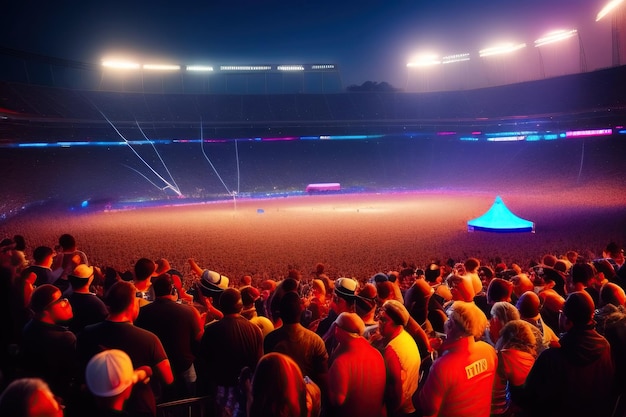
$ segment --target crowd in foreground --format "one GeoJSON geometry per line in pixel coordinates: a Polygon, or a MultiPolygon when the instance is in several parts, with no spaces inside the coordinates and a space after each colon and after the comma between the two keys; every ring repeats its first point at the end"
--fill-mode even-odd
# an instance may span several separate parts
{"type": "Polygon", "coordinates": [[[626,284],[623,248],[611,242],[596,259],[583,259],[574,250],[561,255],[549,254],[525,268],[499,261],[494,265],[482,265],[477,258],[430,262],[422,268],[409,264],[365,278],[327,277],[321,263],[310,276],[291,269],[284,280],[254,282],[249,275],[232,279],[188,259],[194,278],[190,283],[165,259],[140,258],[128,274],[91,265],[70,234],[62,235],[56,247],[39,246],[27,257],[24,239],[18,236],[0,243],[1,348],[0,363],[0,416],[156,416],[170,403],[183,399],[197,399],[208,416],[362,416],[626,416],[626,284]]]}

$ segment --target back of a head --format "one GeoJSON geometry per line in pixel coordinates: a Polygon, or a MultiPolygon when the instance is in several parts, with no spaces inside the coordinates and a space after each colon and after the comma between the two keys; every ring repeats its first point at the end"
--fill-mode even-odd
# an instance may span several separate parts
{"type": "Polygon", "coordinates": [[[478,259],[474,258],[468,258],[464,263],[465,268],[467,272],[476,272],[476,271],[480,265],[480,261],[478,259]]]}
{"type": "Polygon", "coordinates": [[[555,256],[551,254],[547,254],[542,257],[542,264],[550,267],[554,267],[554,266],[558,260],[559,259],[555,256]]]}
{"type": "Polygon", "coordinates": [[[59,237],[59,245],[65,250],[74,250],[76,247],[76,243],[75,239],[72,235],[68,234],[64,234],[59,237]]]}
{"type": "Polygon", "coordinates": [[[435,283],[437,280],[441,275],[441,269],[439,264],[437,263],[432,263],[430,264],[429,264],[425,271],[425,279],[430,283],[435,283]]]}
{"type": "Polygon", "coordinates": [[[283,354],[274,352],[264,355],[258,362],[252,382],[252,402],[249,417],[307,417],[306,390],[302,374],[298,365],[289,357],[283,354]]]}
{"type": "Polygon", "coordinates": [[[48,386],[42,379],[36,378],[21,378],[13,381],[7,386],[0,396],[0,416],[15,417],[55,417],[59,415],[59,406],[48,386]]]}
{"type": "Polygon", "coordinates": [[[356,299],[356,312],[362,317],[376,308],[377,304],[376,302],[377,292],[376,286],[372,284],[368,283],[358,292],[356,299]]]}
{"type": "Polygon", "coordinates": [[[154,272],[155,272],[156,268],[156,264],[151,260],[147,258],[141,258],[135,263],[134,270],[134,276],[137,281],[143,281],[151,277],[154,272]]]}
{"type": "Polygon", "coordinates": [[[509,281],[505,280],[501,278],[493,278],[490,282],[487,288],[487,299],[488,303],[495,303],[503,301],[510,301],[513,289],[513,284],[509,281]]]}
{"type": "Polygon", "coordinates": [[[541,305],[541,301],[538,295],[532,291],[527,291],[521,295],[517,302],[516,306],[519,312],[522,319],[530,319],[536,317],[539,313],[541,305]]]}
{"type": "Polygon", "coordinates": [[[626,295],[624,291],[621,287],[611,282],[604,284],[600,290],[599,298],[600,306],[604,306],[608,304],[614,305],[615,307],[622,306],[626,303],[626,295]]]}
{"type": "Polygon", "coordinates": [[[496,350],[511,349],[529,353],[533,355],[536,353],[536,339],[530,323],[522,320],[511,320],[500,331],[500,336],[496,344],[496,350]]]}
{"type": "Polygon", "coordinates": [[[568,320],[572,323],[574,327],[583,327],[588,325],[593,322],[594,309],[595,309],[593,300],[589,294],[585,291],[578,291],[569,294],[562,309],[563,313],[568,320]]]}
{"type": "Polygon", "coordinates": [[[571,270],[571,274],[572,282],[577,283],[581,283],[587,285],[594,276],[594,270],[590,263],[577,263],[572,266],[571,270]]]}
{"type": "Polygon", "coordinates": [[[38,246],[33,252],[33,258],[35,262],[35,263],[39,264],[45,261],[45,259],[52,255],[53,253],[53,249],[49,247],[45,246],[38,246]]]}
{"type": "Polygon", "coordinates": [[[384,281],[376,283],[376,288],[378,297],[383,300],[387,299],[395,294],[393,285],[394,284],[389,281],[384,281]]]}
{"type": "Polygon", "coordinates": [[[514,305],[509,302],[501,301],[494,304],[491,310],[491,315],[499,320],[503,325],[513,320],[520,320],[520,313],[514,305]]]}
{"type": "Polygon", "coordinates": [[[284,294],[280,301],[279,308],[280,312],[280,316],[282,320],[285,324],[292,324],[299,323],[303,309],[302,302],[299,296],[296,292],[291,291],[284,294]]]}
{"type": "Polygon", "coordinates": [[[154,291],[155,297],[162,297],[172,295],[174,287],[172,279],[170,275],[166,273],[164,273],[152,279],[152,287],[154,291]]]}
{"type": "Polygon", "coordinates": [[[223,313],[227,315],[232,314],[240,314],[243,308],[243,303],[240,292],[238,289],[230,287],[224,290],[220,296],[219,301],[219,308],[223,313]]]}
{"type": "Polygon", "coordinates": [[[481,337],[487,328],[488,321],[485,315],[475,303],[472,302],[456,301],[452,305],[449,319],[454,321],[455,324],[460,331],[467,336],[473,336],[477,339],[481,337]]]}
{"type": "Polygon", "coordinates": [[[135,302],[136,294],[135,286],[131,282],[119,280],[115,282],[108,290],[105,296],[105,302],[111,314],[119,314],[125,311],[131,304],[135,302]]]}

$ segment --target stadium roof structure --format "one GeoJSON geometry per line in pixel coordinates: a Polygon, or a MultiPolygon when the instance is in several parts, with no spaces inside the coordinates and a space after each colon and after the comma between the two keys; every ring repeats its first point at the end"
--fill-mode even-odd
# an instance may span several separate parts
{"type": "Polygon", "coordinates": [[[500,196],[496,196],[495,200],[490,209],[481,216],[468,221],[468,231],[480,231],[504,233],[521,232],[535,232],[535,223],[521,218],[512,213],[506,206],[500,196]]]}

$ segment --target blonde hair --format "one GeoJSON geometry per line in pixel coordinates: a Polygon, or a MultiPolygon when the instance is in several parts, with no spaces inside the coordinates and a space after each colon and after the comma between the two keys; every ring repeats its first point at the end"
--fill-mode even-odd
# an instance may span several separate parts
{"type": "Polygon", "coordinates": [[[502,301],[494,303],[491,310],[491,316],[497,318],[503,325],[513,320],[520,320],[520,314],[516,307],[512,303],[502,301]]]}
{"type": "Polygon", "coordinates": [[[488,325],[488,321],[484,313],[473,302],[455,301],[452,305],[451,310],[449,315],[449,319],[454,321],[458,328],[464,332],[468,336],[472,335],[477,339],[483,335],[488,325]]]}
{"type": "Polygon", "coordinates": [[[291,358],[284,354],[273,352],[265,355],[261,358],[256,368],[252,383],[252,402],[250,409],[249,417],[307,417],[307,412],[306,396],[307,394],[304,379],[299,367],[291,358]]]}
{"type": "Polygon", "coordinates": [[[496,344],[496,349],[499,351],[505,349],[511,349],[526,352],[536,356],[536,339],[531,327],[531,324],[523,320],[512,320],[507,323],[500,332],[500,337],[496,344]]]}

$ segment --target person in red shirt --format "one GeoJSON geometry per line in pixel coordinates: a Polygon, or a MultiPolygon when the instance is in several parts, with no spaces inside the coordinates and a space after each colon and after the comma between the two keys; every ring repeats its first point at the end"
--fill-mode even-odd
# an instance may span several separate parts
{"type": "Polygon", "coordinates": [[[419,395],[419,404],[416,404],[424,416],[456,416],[489,417],[491,409],[492,388],[497,368],[497,355],[495,349],[485,342],[475,340],[483,334],[488,323],[485,314],[472,302],[455,301],[448,312],[449,318],[445,326],[447,338],[441,348],[443,354],[434,362],[424,385],[419,395]]]}

